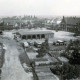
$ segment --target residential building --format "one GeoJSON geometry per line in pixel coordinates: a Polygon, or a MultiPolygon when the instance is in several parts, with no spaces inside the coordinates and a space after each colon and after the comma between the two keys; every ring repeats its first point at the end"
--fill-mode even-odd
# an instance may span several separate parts
{"type": "Polygon", "coordinates": [[[64,30],[72,32],[78,32],[79,31],[80,33],[80,18],[76,17],[64,17],[63,15],[63,18],[60,24],[61,31],[62,30],[64,30]]]}

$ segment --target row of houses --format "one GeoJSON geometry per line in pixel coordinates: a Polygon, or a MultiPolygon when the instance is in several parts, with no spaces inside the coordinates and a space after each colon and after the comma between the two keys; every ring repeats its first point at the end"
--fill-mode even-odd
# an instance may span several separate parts
{"type": "Polygon", "coordinates": [[[4,18],[0,19],[0,26],[3,26],[10,27],[8,26],[12,27],[25,28],[39,27],[44,27],[45,23],[45,19],[35,18],[27,18],[26,16],[23,18],[12,18],[14,17],[10,18],[4,18]]]}
{"type": "Polygon", "coordinates": [[[15,27],[22,28],[30,28],[34,27],[35,28],[40,27],[44,27],[48,28],[55,29],[63,30],[73,32],[80,32],[80,18],[78,17],[65,17],[63,16],[62,20],[60,19],[61,20],[57,19],[56,20],[52,19],[36,19],[38,18],[34,19],[28,19],[30,20],[26,19],[28,20],[22,19],[9,19],[5,18],[0,20],[0,28],[3,24],[4,26],[2,27],[7,26],[5,27],[17,28],[15,27]]]}
{"type": "MultiPolygon", "coordinates": [[[[1,19],[2,21],[0,21],[1,23],[3,21],[4,25],[8,27],[8,26],[13,27],[26,28],[34,28],[32,27],[37,28],[38,27],[43,28],[44,27],[49,28],[55,26],[56,26],[57,22],[58,19],[56,18],[49,19],[47,18],[27,18],[26,16],[23,18],[19,17],[21,18],[14,17],[10,18],[3,18],[1,19]]],[[[1,24],[1,25],[2,25],[3,24],[1,24]]]]}
{"type": "Polygon", "coordinates": [[[56,22],[54,20],[48,23],[47,21],[46,26],[48,29],[61,30],[72,32],[80,32],[80,17],[64,17],[64,15],[62,19],[57,19],[56,22]],[[51,24],[51,22],[52,22],[52,23],[51,24]]]}
{"type": "Polygon", "coordinates": [[[18,28],[26,27],[27,25],[27,27],[31,25],[31,21],[27,20],[22,20],[10,19],[5,19],[1,21],[0,22],[0,26],[3,26],[10,27],[8,26],[13,27],[20,27],[18,28]]]}

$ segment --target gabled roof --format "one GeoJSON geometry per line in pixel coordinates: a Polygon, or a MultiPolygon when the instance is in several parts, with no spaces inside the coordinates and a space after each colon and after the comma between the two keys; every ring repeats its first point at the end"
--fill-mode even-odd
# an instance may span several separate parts
{"type": "Polygon", "coordinates": [[[64,23],[64,22],[69,25],[78,25],[79,24],[80,26],[80,18],[76,17],[63,17],[62,22],[60,23],[64,23]]]}
{"type": "Polygon", "coordinates": [[[61,24],[67,23],[66,22],[66,21],[63,15],[63,18],[61,22],[61,24]]]}

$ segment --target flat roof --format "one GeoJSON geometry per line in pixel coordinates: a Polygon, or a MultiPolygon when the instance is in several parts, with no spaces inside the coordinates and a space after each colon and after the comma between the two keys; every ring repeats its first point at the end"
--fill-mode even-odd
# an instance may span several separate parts
{"type": "Polygon", "coordinates": [[[45,66],[41,67],[35,67],[35,72],[51,72],[50,68],[48,67],[43,67],[45,66]]]}
{"type": "Polygon", "coordinates": [[[22,35],[29,35],[42,34],[55,34],[51,31],[49,30],[37,30],[39,29],[35,30],[31,30],[25,29],[20,29],[22,30],[18,30],[18,33],[22,35]]]}
{"type": "Polygon", "coordinates": [[[38,72],[36,73],[38,77],[39,80],[58,80],[56,76],[54,75],[53,74],[50,70],[50,72],[46,72],[42,71],[44,72],[38,72]]]}
{"type": "Polygon", "coordinates": [[[43,72],[45,71],[41,72],[37,72],[37,75],[43,77],[43,75],[46,79],[46,76],[53,76],[53,73],[49,72],[43,72]]]}

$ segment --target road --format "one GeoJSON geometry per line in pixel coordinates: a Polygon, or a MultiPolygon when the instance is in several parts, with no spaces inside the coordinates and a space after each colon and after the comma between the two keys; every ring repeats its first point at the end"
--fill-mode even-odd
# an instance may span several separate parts
{"type": "Polygon", "coordinates": [[[4,39],[0,38],[0,41],[4,43],[7,48],[5,54],[5,61],[2,69],[1,80],[33,80],[32,75],[32,73],[26,73],[23,68],[20,62],[19,58],[19,54],[20,54],[17,48],[17,44],[18,45],[15,40],[6,38],[5,39],[3,38],[4,39]]]}

